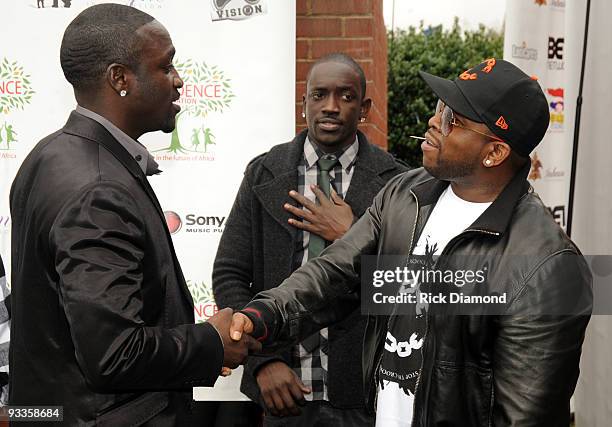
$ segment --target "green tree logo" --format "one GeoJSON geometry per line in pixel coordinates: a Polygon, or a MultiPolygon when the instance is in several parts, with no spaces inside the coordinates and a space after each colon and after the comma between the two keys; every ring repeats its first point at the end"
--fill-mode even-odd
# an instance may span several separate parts
{"type": "MultiPolygon", "coordinates": [[[[24,73],[23,67],[18,65],[17,61],[11,62],[5,56],[0,63],[0,113],[7,115],[13,110],[23,110],[25,106],[31,103],[32,96],[35,93],[31,87],[30,76],[24,73]]],[[[12,142],[17,142],[17,133],[13,125],[6,120],[0,121],[0,150],[10,150],[12,142]]]]}
{"type": "Polygon", "coordinates": [[[207,152],[208,146],[215,144],[215,137],[210,128],[204,127],[204,119],[211,113],[223,113],[230,105],[235,96],[230,85],[231,79],[227,78],[224,72],[216,65],[210,66],[203,62],[198,62],[188,59],[183,62],[176,62],[175,67],[183,79],[184,83],[179,102],[181,110],[176,117],[176,125],[171,137],[170,146],[155,151],[164,151],[174,153],[207,152]],[[185,115],[202,118],[202,125],[191,130],[191,143],[188,148],[180,136],[181,126],[181,118],[185,115]]]}
{"type": "Polygon", "coordinates": [[[204,307],[211,304],[216,305],[212,288],[204,282],[195,282],[187,279],[187,285],[191,293],[194,304],[194,310],[197,314],[197,318],[198,322],[202,322],[206,318],[212,316],[215,312],[207,312],[204,307]]]}
{"type": "Polygon", "coordinates": [[[204,282],[195,282],[187,279],[187,285],[189,289],[193,299],[195,305],[207,303],[214,303],[214,297],[213,292],[211,287],[204,282]]]}

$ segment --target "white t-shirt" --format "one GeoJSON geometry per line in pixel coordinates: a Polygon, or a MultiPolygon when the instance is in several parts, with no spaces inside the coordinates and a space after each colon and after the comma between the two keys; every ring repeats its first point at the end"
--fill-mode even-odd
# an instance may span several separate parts
{"type": "MultiPolygon", "coordinates": [[[[419,366],[422,359],[421,351],[423,344],[422,327],[424,319],[423,314],[413,316],[396,316],[390,324],[385,341],[385,346],[379,374],[381,381],[378,385],[378,392],[376,418],[376,427],[411,427],[413,415],[414,395],[419,366]]],[[[491,203],[475,203],[466,201],[458,197],[449,185],[439,198],[430,216],[412,253],[416,255],[431,254],[435,256],[441,253],[449,241],[466,229],[489,207],[491,203]]]]}

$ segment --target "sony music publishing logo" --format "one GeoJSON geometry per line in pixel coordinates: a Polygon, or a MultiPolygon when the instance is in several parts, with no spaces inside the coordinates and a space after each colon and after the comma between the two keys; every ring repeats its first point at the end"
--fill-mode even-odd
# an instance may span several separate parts
{"type": "Polygon", "coordinates": [[[533,48],[528,48],[526,43],[524,40],[521,45],[517,45],[513,44],[512,47],[512,57],[515,58],[527,60],[537,60],[538,56],[538,50],[533,48]]]}
{"type": "Polygon", "coordinates": [[[171,234],[177,233],[182,227],[182,220],[180,216],[176,212],[172,211],[164,211],[165,219],[169,230],[171,234]]]}
{"type": "Polygon", "coordinates": [[[226,216],[208,215],[203,215],[192,213],[186,214],[184,222],[180,215],[174,211],[165,211],[164,214],[168,228],[171,234],[175,234],[182,230],[187,233],[222,233],[225,226],[226,216]]]}
{"type": "Polygon", "coordinates": [[[211,15],[212,21],[234,20],[238,21],[247,19],[267,13],[267,6],[265,0],[211,0],[211,15]]]}
{"type": "Polygon", "coordinates": [[[564,70],[563,49],[564,51],[564,37],[555,38],[549,36],[548,39],[547,65],[549,70],[564,70]]]}

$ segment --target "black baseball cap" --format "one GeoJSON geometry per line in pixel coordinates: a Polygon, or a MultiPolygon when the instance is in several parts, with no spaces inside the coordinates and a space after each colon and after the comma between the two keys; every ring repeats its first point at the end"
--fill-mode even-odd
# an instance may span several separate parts
{"type": "Polygon", "coordinates": [[[549,125],[550,118],[547,100],[536,78],[530,77],[513,64],[504,60],[491,58],[464,72],[452,81],[421,71],[419,72],[421,76],[439,98],[455,112],[473,121],[485,124],[491,132],[509,145],[520,155],[527,157],[543,138],[549,125]]]}

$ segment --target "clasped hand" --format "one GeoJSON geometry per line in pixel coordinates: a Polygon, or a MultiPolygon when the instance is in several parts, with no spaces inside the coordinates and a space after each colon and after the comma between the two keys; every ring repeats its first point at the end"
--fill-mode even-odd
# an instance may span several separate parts
{"type": "Polygon", "coordinates": [[[224,357],[222,375],[228,375],[231,371],[225,368],[236,368],[238,365],[243,364],[246,358],[249,354],[261,351],[262,344],[247,334],[254,329],[251,322],[250,330],[246,329],[238,323],[234,326],[236,319],[240,316],[244,317],[248,320],[245,316],[239,313],[233,314],[233,309],[226,308],[221,310],[206,321],[215,327],[221,337],[224,349],[224,357]],[[237,339],[229,338],[234,336],[236,332],[241,332],[237,339]]]}

